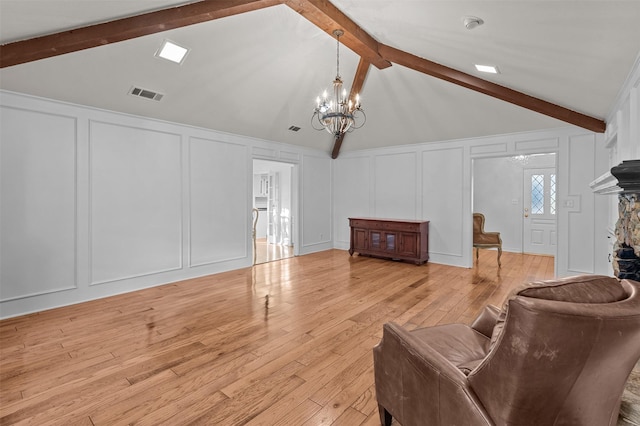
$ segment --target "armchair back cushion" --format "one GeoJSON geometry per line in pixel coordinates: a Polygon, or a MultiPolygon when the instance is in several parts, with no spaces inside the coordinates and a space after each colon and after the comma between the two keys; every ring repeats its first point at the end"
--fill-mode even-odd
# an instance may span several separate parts
{"type": "Polygon", "coordinates": [[[640,299],[638,284],[609,277],[585,276],[537,283],[518,289],[508,298],[494,330],[490,351],[478,367],[468,375],[469,384],[493,420],[499,425],[615,425],[621,397],[627,377],[640,356],[640,299]]]}
{"type": "Polygon", "coordinates": [[[473,244],[476,245],[483,246],[481,245],[496,246],[501,245],[501,240],[499,232],[485,232],[484,229],[485,218],[483,214],[479,213],[473,213],[473,244]]]}

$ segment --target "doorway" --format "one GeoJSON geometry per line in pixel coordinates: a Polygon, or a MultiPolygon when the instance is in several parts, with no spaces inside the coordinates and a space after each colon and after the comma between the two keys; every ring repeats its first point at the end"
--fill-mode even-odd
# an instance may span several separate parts
{"type": "Polygon", "coordinates": [[[295,181],[294,176],[295,168],[294,164],[263,160],[253,160],[253,190],[252,194],[253,210],[254,264],[270,262],[294,256],[295,239],[294,230],[294,213],[297,200],[294,189],[295,181]]]}
{"type": "Polygon", "coordinates": [[[485,214],[485,230],[500,232],[504,251],[555,256],[557,239],[557,220],[555,200],[556,188],[556,153],[545,153],[504,157],[481,158],[473,160],[473,182],[472,201],[473,211],[485,214]]]}

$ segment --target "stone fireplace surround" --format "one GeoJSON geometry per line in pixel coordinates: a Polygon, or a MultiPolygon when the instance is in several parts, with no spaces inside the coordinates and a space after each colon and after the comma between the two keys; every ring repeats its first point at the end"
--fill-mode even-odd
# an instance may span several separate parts
{"type": "Polygon", "coordinates": [[[624,161],[619,165],[612,168],[611,173],[618,181],[617,185],[620,189],[618,197],[618,219],[615,226],[615,234],[616,238],[613,249],[613,262],[614,275],[618,277],[640,281],[640,160],[624,161]]]}
{"type": "Polygon", "coordinates": [[[613,265],[614,275],[622,279],[628,279],[640,281],[640,198],[639,194],[624,195],[622,193],[619,197],[619,203],[618,208],[619,214],[619,218],[616,224],[615,231],[616,238],[613,249],[613,265]]]}

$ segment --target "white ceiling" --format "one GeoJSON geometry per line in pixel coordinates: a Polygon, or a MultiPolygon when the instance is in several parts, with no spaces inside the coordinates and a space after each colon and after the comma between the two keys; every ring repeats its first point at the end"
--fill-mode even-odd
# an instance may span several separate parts
{"type": "MultiPolygon", "coordinates": [[[[329,86],[335,75],[335,40],[287,6],[281,5],[47,59],[0,69],[0,88],[101,108],[331,151],[333,141],[330,134],[311,129],[310,120],[316,96],[329,86]],[[192,50],[182,66],[153,57],[165,37],[192,50]],[[128,96],[128,91],[134,85],[165,94],[161,102],[128,96]],[[297,133],[287,130],[291,124],[303,128],[297,133]]],[[[333,4],[381,43],[600,119],[605,119],[640,52],[640,0],[615,1],[543,0],[531,1],[441,0],[332,0],[333,4]],[[483,18],[485,25],[467,31],[461,20],[466,14],[483,18]],[[475,72],[474,63],[498,65],[502,73],[495,76],[475,72]]],[[[395,64],[383,70],[371,67],[360,96],[368,119],[364,127],[346,136],[342,151],[562,127],[568,124],[395,64]]],[[[6,43],[186,3],[169,0],[0,0],[0,42],[6,43]]],[[[341,73],[347,87],[351,85],[359,57],[343,46],[340,57],[341,73]]]]}

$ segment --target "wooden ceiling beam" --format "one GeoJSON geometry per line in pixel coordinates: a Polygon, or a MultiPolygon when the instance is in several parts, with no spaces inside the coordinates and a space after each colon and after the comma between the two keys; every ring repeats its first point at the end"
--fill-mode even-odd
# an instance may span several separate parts
{"type": "Polygon", "coordinates": [[[125,18],[25,40],[5,44],[0,47],[0,68],[11,66],[122,41],[190,25],[230,16],[281,4],[283,0],[204,0],[199,2],[142,14],[125,18]]]}
{"type": "MultiPolygon", "coordinates": [[[[371,64],[363,58],[361,58],[358,65],[350,91],[349,99],[355,103],[355,97],[360,93],[362,89],[371,64]]],[[[333,160],[338,157],[341,146],[344,140],[345,134],[343,132],[335,141],[331,156],[333,160]]]]}
{"type": "Polygon", "coordinates": [[[344,30],[344,35],[340,37],[340,42],[349,48],[354,52],[378,68],[383,69],[391,66],[390,62],[381,57],[378,51],[379,43],[371,36],[331,3],[327,0],[285,0],[284,3],[322,30],[333,37],[333,30],[340,29],[344,30]]]}
{"type": "Polygon", "coordinates": [[[522,107],[591,131],[602,133],[606,130],[606,124],[603,120],[586,115],[549,102],[482,79],[419,57],[380,43],[379,48],[380,54],[389,61],[458,85],[522,107]]]}

